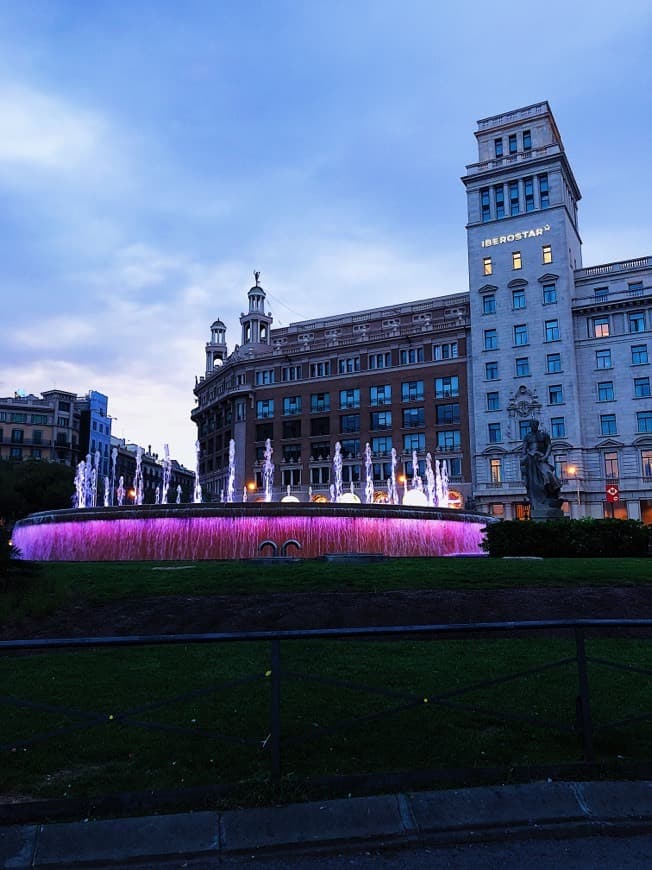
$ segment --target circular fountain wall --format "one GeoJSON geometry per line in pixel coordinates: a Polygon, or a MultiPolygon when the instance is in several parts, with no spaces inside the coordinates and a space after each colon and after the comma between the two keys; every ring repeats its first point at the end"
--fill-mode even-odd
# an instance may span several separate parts
{"type": "Polygon", "coordinates": [[[298,541],[301,549],[292,549],[287,555],[315,558],[342,553],[376,553],[396,557],[479,555],[485,526],[490,519],[484,515],[448,509],[390,505],[348,505],[329,503],[282,504],[259,502],[235,504],[150,505],[62,510],[33,514],[18,522],[11,538],[25,559],[43,561],[204,560],[260,558],[262,543],[273,542],[279,553],[287,541],[298,541]]]}

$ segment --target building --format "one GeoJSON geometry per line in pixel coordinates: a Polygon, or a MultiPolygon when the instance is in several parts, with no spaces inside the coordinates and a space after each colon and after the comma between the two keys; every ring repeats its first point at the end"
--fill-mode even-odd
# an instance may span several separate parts
{"type": "Polygon", "coordinates": [[[446,460],[454,499],[460,504],[471,495],[468,416],[466,346],[468,327],[468,294],[458,294],[297,323],[272,330],[272,316],[265,308],[265,292],[257,280],[248,293],[248,311],[241,315],[241,344],[228,354],[225,325],[219,319],[211,325],[211,339],[206,346],[206,369],[195,385],[197,404],[191,415],[197,425],[200,448],[200,479],[205,498],[224,499],[229,479],[229,444],[235,441],[235,490],[239,501],[246,488],[260,498],[266,441],[272,442],[277,497],[287,492],[328,496],[336,442],[341,442],[343,486],[360,489],[366,480],[365,448],[371,446],[374,485],[385,491],[392,464],[392,448],[397,452],[399,476],[413,476],[413,457],[416,450],[419,473],[423,476],[428,451],[434,460],[446,460]]]}
{"type": "MultiPolygon", "coordinates": [[[[129,443],[122,439],[111,437],[111,469],[115,457],[115,473],[110,472],[114,477],[114,504],[118,503],[117,491],[121,478],[124,491],[123,504],[136,502],[138,484],[136,478],[138,453],[140,450],[140,469],[143,503],[152,504],[163,500],[164,474],[164,460],[160,459],[159,454],[152,452],[151,444],[145,449],[133,443],[129,443]]],[[[167,503],[175,503],[178,495],[181,502],[187,503],[192,501],[195,481],[195,472],[184,467],[177,460],[171,459],[167,503]],[[181,487],[180,494],[177,487],[181,487]]]]}
{"type": "Polygon", "coordinates": [[[72,466],[77,464],[85,446],[80,443],[80,416],[79,401],[76,394],[60,390],[50,390],[42,393],[41,397],[16,392],[13,397],[0,398],[0,458],[20,461],[26,459],[53,461],[72,466]]]}
{"type": "Polygon", "coordinates": [[[391,448],[398,450],[402,473],[410,477],[415,449],[421,471],[427,452],[447,460],[459,506],[466,503],[502,518],[524,518],[529,514],[519,464],[522,439],[531,419],[539,420],[550,434],[568,515],[633,517],[652,522],[652,409],[649,350],[652,321],[652,256],[584,268],[578,221],[579,189],[547,101],[477,122],[478,161],[466,167],[469,292],[304,322],[275,330],[258,279],[248,293],[249,311],[241,316],[241,345],[228,353],[224,322],[214,321],[207,346],[205,374],[195,384],[196,405],[191,415],[198,427],[201,485],[211,499],[224,498],[229,476],[229,440],[236,442],[235,486],[259,491],[266,438],[273,442],[276,482],[279,489],[328,491],[335,441],[340,441],[344,456],[343,483],[358,485],[363,477],[362,457],[367,442],[372,447],[375,484],[386,481],[391,448]]]}
{"type": "Polygon", "coordinates": [[[580,193],[549,105],[545,102],[481,120],[477,129],[478,162],[469,165],[463,179],[469,204],[467,229],[470,299],[469,369],[474,495],[478,507],[508,519],[527,515],[518,456],[524,432],[532,418],[538,418],[551,435],[555,462],[573,516],[615,515],[652,521],[652,409],[648,347],[652,325],[652,256],[584,268],[578,222],[580,193]],[[619,502],[607,501],[607,487],[617,487],[619,502]]]}

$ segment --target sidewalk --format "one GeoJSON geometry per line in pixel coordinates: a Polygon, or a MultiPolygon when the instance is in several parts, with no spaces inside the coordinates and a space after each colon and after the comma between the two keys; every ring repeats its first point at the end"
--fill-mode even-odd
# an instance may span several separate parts
{"type": "Polygon", "coordinates": [[[9,870],[37,867],[81,867],[90,865],[186,858],[212,859],[251,855],[327,852],[369,847],[459,843],[515,837],[567,837],[603,833],[636,833],[652,831],[652,781],[574,783],[558,782],[386,795],[222,812],[205,812],[81,822],[0,827],[0,866],[9,870]]]}

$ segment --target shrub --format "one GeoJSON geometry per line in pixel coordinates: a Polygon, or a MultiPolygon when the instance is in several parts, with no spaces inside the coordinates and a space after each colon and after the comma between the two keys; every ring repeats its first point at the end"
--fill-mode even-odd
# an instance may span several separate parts
{"type": "Polygon", "coordinates": [[[544,521],[505,521],[487,525],[483,548],[493,557],[516,556],[565,557],[639,557],[648,555],[652,544],[652,529],[636,520],[598,519],[587,518],[576,520],[565,519],[544,521]]]}

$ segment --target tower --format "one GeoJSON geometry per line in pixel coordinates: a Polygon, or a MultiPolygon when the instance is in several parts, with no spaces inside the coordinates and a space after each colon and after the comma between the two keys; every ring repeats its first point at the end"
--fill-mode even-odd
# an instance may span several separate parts
{"type": "Polygon", "coordinates": [[[224,323],[218,318],[211,326],[211,339],[206,345],[206,375],[207,377],[217,368],[222,365],[227,356],[226,333],[226,328],[224,323]]]}
{"type": "Polygon", "coordinates": [[[509,519],[524,513],[525,491],[520,475],[519,454],[524,433],[531,419],[538,419],[553,439],[553,452],[564,453],[582,443],[573,331],[574,270],[581,268],[581,243],[577,223],[577,204],[581,195],[566,156],[554,117],[546,101],[479,121],[477,133],[478,162],[469,165],[462,180],[466,187],[468,206],[467,228],[471,323],[470,388],[473,475],[477,504],[509,519]]]}
{"type": "Polygon", "coordinates": [[[242,346],[256,344],[271,345],[271,338],[270,331],[273,320],[270,313],[265,313],[265,303],[266,295],[264,290],[259,283],[260,272],[254,271],[255,283],[248,292],[249,308],[248,313],[241,313],[240,320],[242,331],[242,337],[241,342],[242,346]]]}

